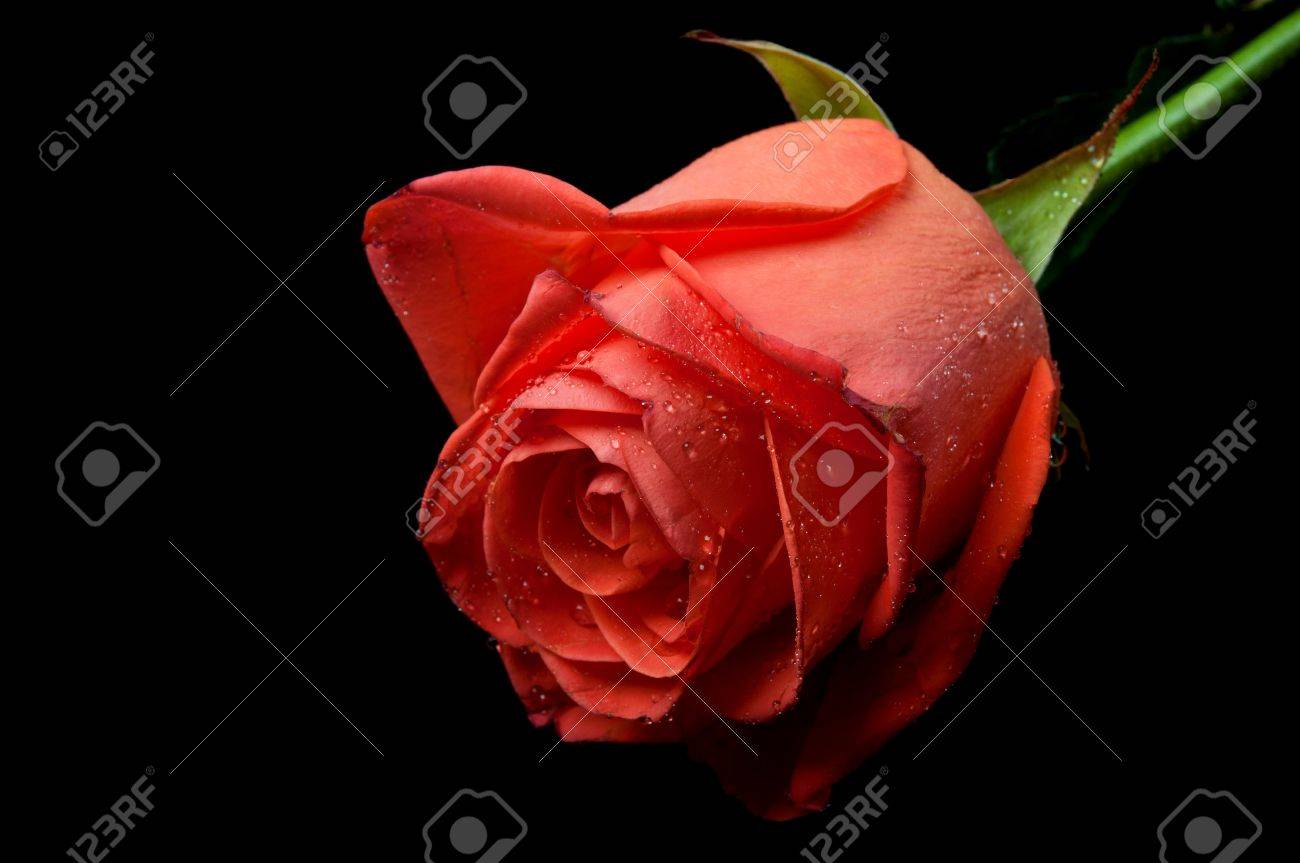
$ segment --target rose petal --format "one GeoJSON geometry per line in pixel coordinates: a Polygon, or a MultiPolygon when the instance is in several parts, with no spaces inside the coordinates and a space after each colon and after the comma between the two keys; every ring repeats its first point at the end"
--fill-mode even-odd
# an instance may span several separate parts
{"type": "Polygon", "coordinates": [[[799,805],[789,798],[789,778],[799,755],[798,742],[808,735],[814,711],[796,708],[766,723],[743,727],[743,741],[731,730],[716,722],[705,727],[689,741],[689,751],[692,757],[709,765],[715,772],[726,791],[740,800],[753,812],[771,820],[788,820],[821,808],[829,797],[829,790],[823,791],[822,797],[799,805]]]}
{"type": "Polygon", "coordinates": [[[581,708],[616,718],[660,720],[667,714],[685,689],[683,685],[676,677],[654,678],[630,671],[624,663],[570,661],[540,648],[539,653],[563,690],[581,708]]]}
{"type": "MultiPolygon", "coordinates": [[[[793,581],[784,537],[778,524],[773,524],[768,554],[761,556],[756,548],[740,548],[729,543],[721,563],[722,576],[715,584],[710,595],[718,612],[709,615],[703,623],[701,655],[692,671],[699,672],[711,668],[729,656],[733,649],[771,619],[778,612],[793,604],[793,581]]],[[[795,646],[793,639],[789,649],[793,657],[795,646]]]]}
{"type": "Polygon", "coordinates": [[[576,495],[578,502],[578,513],[588,532],[611,550],[621,549],[628,545],[631,537],[631,521],[630,508],[640,512],[640,507],[634,505],[635,493],[625,472],[609,466],[587,470],[577,478],[579,489],[576,495]]]}
{"type": "Polygon", "coordinates": [[[561,709],[555,716],[556,729],[564,742],[657,743],[679,742],[694,733],[706,721],[702,711],[684,711],[680,700],[670,714],[660,721],[649,722],[609,717],[574,706],[561,709]]]}
{"type": "Polygon", "coordinates": [[[572,702],[567,698],[538,654],[531,650],[514,648],[507,645],[498,645],[498,651],[514,689],[527,711],[531,722],[536,727],[542,727],[552,720],[557,710],[572,706],[572,702]]]}
{"type": "Polygon", "coordinates": [[[475,403],[486,403],[495,393],[520,391],[525,379],[552,371],[558,366],[571,364],[580,352],[587,350],[611,330],[587,304],[581,291],[555,270],[547,270],[535,276],[523,307],[491,355],[478,379],[474,394],[475,403]]]}
{"type": "Polygon", "coordinates": [[[657,571],[680,564],[680,559],[667,543],[649,511],[642,505],[634,484],[625,471],[608,465],[588,465],[576,478],[575,496],[578,500],[578,514],[589,533],[608,548],[620,552],[625,566],[629,568],[644,568],[648,571],[657,571]]]}
{"type": "Polygon", "coordinates": [[[912,586],[916,561],[910,549],[916,542],[924,484],[924,473],[920,460],[904,446],[891,438],[888,447],[895,463],[886,480],[886,540],[888,561],[885,579],[872,597],[859,632],[859,644],[864,647],[890,629],[894,623],[912,586]]]}
{"type": "Polygon", "coordinates": [[[766,722],[789,708],[798,696],[803,674],[796,657],[797,629],[793,611],[788,610],[773,619],[742,643],[714,668],[699,678],[697,686],[700,696],[724,717],[747,722],[766,722]]]}
{"type": "Polygon", "coordinates": [[[500,586],[490,574],[484,553],[483,534],[483,509],[480,505],[464,517],[461,527],[450,542],[445,544],[425,543],[425,547],[448,594],[463,613],[500,642],[517,647],[527,646],[531,641],[517,626],[504,602],[500,586]]]}
{"type": "Polygon", "coordinates": [[[475,382],[520,311],[535,276],[548,268],[573,273],[601,258],[607,268],[610,258],[581,223],[599,229],[608,218],[607,208],[562,181],[510,167],[483,167],[437,175],[413,183],[368,210],[363,237],[374,273],[456,421],[461,423],[474,411],[475,382]]]}
{"type": "Polygon", "coordinates": [[[775,418],[767,424],[767,441],[794,578],[794,596],[800,642],[799,657],[804,668],[812,668],[860,622],[886,566],[885,525],[887,463],[875,431],[864,422],[840,426],[829,424],[811,438],[775,418]],[[840,453],[853,464],[849,475],[835,478],[837,485],[826,483],[816,472],[827,453],[840,453]]]}
{"type": "Polygon", "coordinates": [[[501,594],[511,599],[507,609],[531,642],[569,659],[593,661],[618,661],[618,656],[610,647],[588,614],[583,598],[546,568],[536,530],[542,488],[562,457],[580,448],[581,444],[561,433],[540,442],[526,442],[509,456],[487,499],[487,532],[484,538],[485,564],[495,573],[501,594]]]}
{"type": "Polygon", "coordinates": [[[744,227],[826,220],[860,210],[889,192],[905,176],[906,164],[899,139],[877,122],[845,119],[832,134],[812,144],[808,125],[795,121],[752,133],[716,148],[661,183],[614,209],[613,228],[646,231],[727,230],[744,227]],[[793,170],[786,170],[779,158],[779,147],[792,142],[807,154],[793,170]]]}
{"type": "Polygon", "coordinates": [[[623,468],[635,484],[640,499],[649,509],[664,538],[678,555],[685,559],[697,556],[703,544],[703,537],[715,531],[714,523],[706,518],[699,505],[681,481],[665,464],[639,427],[600,421],[588,417],[572,415],[552,418],[555,425],[582,442],[602,461],[623,468]]]}
{"type": "Polygon", "coordinates": [[[639,418],[643,410],[637,402],[606,386],[586,370],[571,370],[566,372],[555,372],[547,375],[523,391],[511,401],[515,410],[537,410],[586,411],[598,413],[622,414],[639,418]]]}
{"type": "Polygon", "coordinates": [[[833,670],[827,697],[819,707],[816,724],[809,734],[792,778],[791,795],[796,803],[816,796],[878,749],[891,736],[934,703],[970,662],[1006,571],[1019,552],[1047,472],[1058,388],[1049,361],[1038,359],[995,469],[994,484],[985,494],[976,524],[954,568],[945,579],[949,586],[908,617],[911,623],[894,630],[870,649],[848,651],[833,670]]]}
{"type": "MultiPolygon", "coordinates": [[[[724,402],[744,407],[757,393],[763,414],[769,415],[769,425],[740,432],[741,443],[726,470],[700,471],[680,462],[673,472],[690,478],[692,493],[710,501],[720,516],[735,519],[756,502],[770,508],[772,497],[736,498],[732,476],[755,477],[760,471],[746,460],[761,457],[761,449],[742,446],[746,439],[766,440],[769,453],[766,484],[776,475],[781,521],[785,522],[791,557],[795,562],[795,595],[804,668],[812,666],[859,623],[871,593],[885,568],[885,488],[857,481],[886,474],[888,457],[875,421],[847,404],[833,381],[810,380],[761,350],[721,316],[688,269],[668,267],[661,273],[648,269],[643,280],[655,285],[657,302],[637,302],[629,291],[610,284],[604,298],[595,302],[602,314],[619,322],[619,327],[691,363],[688,369],[673,368],[674,378],[690,381],[689,368],[698,368],[711,376],[712,390],[724,402]],[[854,460],[854,483],[842,491],[871,490],[842,515],[829,510],[846,495],[807,475],[802,479],[802,498],[816,497],[830,525],[818,524],[815,512],[794,496],[790,462],[828,434],[854,460]],[[749,397],[736,391],[735,378],[742,378],[749,397]]],[[[610,383],[635,396],[652,394],[647,388],[668,373],[644,372],[650,354],[624,358],[616,349],[602,349],[591,359],[590,368],[610,383]]],[[[682,399],[685,387],[679,383],[670,395],[697,414],[702,400],[682,399]]],[[[647,413],[647,428],[666,399],[661,390],[654,408],[647,413]]],[[[746,411],[735,409],[728,418],[745,428],[746,411]]],[[[681,448],[662,442],[655,449],[670,454],[680,453],[681,448]]],[[[674,441],[671,424],[659,440],[674,441]]],[[[715,449],[710,463],[722,457],[715,449]]]]}
{"type": "Polygon", "coordinates": [[[592,353],[588,368],[610,386],[638,400],[645,406],[643,423],[646,437],[658,458],[654,460],[688,485],[690,494],[710,520],[728,528],[739,542],[746,542],[742,526],[758,507],[771,507],[771,494],[736,495],[737,484],[765,488],[768,470],[761,445],[762,417],[752,406],[751,399],[737,394],[734,388],[716,386],[690,368],[683,367],[655,348],[626,338],[608,342],[592,353]]]}
{"type": "Polygon", "coordinates": [[[638,568],[625,566],[622,552],[596,542],[585,529],[577,515],[578,503],[575,497],[575,480],[583,464],[582,455],[573,454],[560,460],[550,474],[543,492],[536,530],[543,557],[550,569],[571,589],[585,595],[604,596],[636,590],[648,584],[658,572],[657,568],[638,568]]]}
{"type": "MultiPolygon", "coordinates": [[[[666,575],[650,587],[632,594],[588,598],[588,608],[606,639],[627,665],[639,674],[659,678],[673,677],[681,673],[693,656],[695,644],[693,639],[669,640],[646,623],[646,618],[657,615],[668,602],[675,588],[670,582],[673,577],[666,575]]],[[[685,574],[677,576],[684,582],[685,574]]]]}

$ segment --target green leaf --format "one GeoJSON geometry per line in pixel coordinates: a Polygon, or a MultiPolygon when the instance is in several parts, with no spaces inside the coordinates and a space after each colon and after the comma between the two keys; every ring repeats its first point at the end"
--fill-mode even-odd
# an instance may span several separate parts
{"type": "Polygon", "coordinates": [[[1014,254],[1032,279],[1046,266],[1074,216],[1088,200],[1114,147],[1121,122],[1156,67],[1154,58],[1146,73],[1128,97],[1115,107],[1101,129],[1087,140],[1021,175],[974,194],[1014,254]]]}
{"type": "Polygon", "coordinates": [[[773,77],[797,116],[824,119],[830,117],[856,117],[878,120],[893,132],[894,127],[883,111],[864,88],[863,83],[882,79],[885,73],[880,64],[889,54],[878,56],[872,50],[846,74],[825,63],[771,42],[725,39],[707,31],[696,30],[687,33],[685,37],[708,43],[724,45],[744,51],[757,58],[773,77]]]}

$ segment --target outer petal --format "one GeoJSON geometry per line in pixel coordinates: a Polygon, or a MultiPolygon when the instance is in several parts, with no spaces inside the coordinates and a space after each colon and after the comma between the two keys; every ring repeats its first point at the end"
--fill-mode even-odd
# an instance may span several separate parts
{"type": "Polygon", "coordinates": [[[1035,367],[996,468],[995,485],[985,496],[975,530],[947,581],[980,616],[976,617],[949,591],[942,588],[928,606],[908,606],[899,625],[865,651],[851,645],[835,657],[829,680],[818,678],[817,691],[788,713],[749,731],[749,739],[764,757],[757,759],[727,733],[708,729],[692,743],[692,755],[713,766],[724,786],[756,813],[773,820],[789,819],[824,807],[831,784],[858,766],[892,736],[932,704],[968,664],[1003,576],[1018,552],[1048,469],[1050,430],[1055,413],[1057,389],[1050,363],[1043,358],[1035,367]]]}
{"type": "Polygon", "coordinates": [[[862,499],[837,511],[832,509],[843,499],[838,492],[853,488],[857,483],[833,489],[807,474],[797,477],[791,464],[815,461],[807,456],[828,445],[851,452],[859,479],[869,482],[885,468],[879,452],[872,449],[865,436],[874,432],[829,430],[828,434],[813,438],[774,419],[767,425],[768,446],[794,579],[795,608],[798,622],[800,665],[807,670],[821,660],[858,624],[886,566],[885,520],[887,483],[878,481],[862,499]],[[821,514],[840,517],[832,527],[818,521],[821,514]]]}
{"type": "Polygon", "coordinates": [[[671,712],[661,720],[652,722],[617,718],[602,715],[575,705],[560,709],[555,715],[555,729],[566,743],[582,742],[659,743],[679,742],[692,736],[710,721],[717,721],[704,707],[695,707],[690,701],[678,701],[671,712]]]}
{"type": "Polygon", "coordinates": [[[479,626],[501,642],[516,647],[526,647],[530,640],[516,625],[504,602],[499,584],[489,572],[484,555],[483,532],[483,507],[479,506],[462,519],[461,528],[447,545],[426,542],[425,547],[447,592],[459,609],[479,626]]]}
{"type": "Polygon", "coordinates": [[[713,150],[658,185],[614,209],[613,225],[617,228],[635,228],[645,231],[731,230],[751,226],[823,221],[861,210],[887,193],[906,176],[906,164],[898,137],[874,121],[852,120],[843,123],[809,150],[811,130],[803,123],[793,122],[752,133],[713,150]],[[792,171],[777,148],[792,141],[806,155],[792,171]]]}
{"type": "Polygon", "coordinates": [[[609,332],[608,328],[585,302],[582,292],[553,269],[536,274],[521,312],[513,321],[479,376],[474,393],[475,404],[485,403],[497,391],[518,389],[520,379],[567,364],[575,353],[589,348],[609,332]]]}
{"type": "Polygon", "coordinates": [[[916,542],[924,484],[924,471],[918,458],[894,439],[888,445],[895,464],[887,479],[886,532],[887,569],[884,581],[872,598],[865,615],[860,633],[860,644],[865,647],[892,627],[913,584],[913,575],[917,562],[910,549],[916,542]]]}
{"type": "Polygon", "coordinates": [[[832,673],[828,691],[793,774],[790,794],[795,803],[812,799],[878,749],[891,736],[931,706],[965,668],[972,657],[1006,571],[1019,552],[1045,479],[1049,460],[1050,434],[1056,413],[1057,385],[1049,361],[1039,358],[996,466],[993,485],[984,494],[976,524],[954,568],[946,576],[947,587],[870,650],[846,652],[832,673]]]}
{"type": "Polygon", "coordinates": [[[764,722],[789,708],[798,696],[802,678],[802,670],[796,660],[796,627],[793,612],[788,611],[778,615],[729,654],[719,665],[702,676],[697,687],[702,698],[723,716],[747,722],[764,722]]]}
{"type": "Polygon", "coordinates": [[[457,422],[463,422],[473,411],[474,382],[521,309],[534,276],[550,268],[572,274],[594,258],[609,257],[580,222],[600,230],[609,217],[605,207],[567,184],[548,177],[513,168],[485,167],[442,174],[416,181],[368,210],[363,237],[374,274],[415,346],[430,375],[457,422]]]}
{"type": "Polygon", "coordinates": [[[549,723],[557,711],[573,705],[564,694],[538,654],[530,649],[519,649],[504,645],[498,645],[498,651],[513,687],[528,713],[530,721],[538,728],[549,723]]]}

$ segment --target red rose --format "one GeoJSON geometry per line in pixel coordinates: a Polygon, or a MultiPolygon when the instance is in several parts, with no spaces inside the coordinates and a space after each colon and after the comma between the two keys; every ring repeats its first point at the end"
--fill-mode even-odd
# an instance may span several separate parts
{"type": "Polygon", "coordinates": [[[936,700],[968,663],[1005,571],[1017,553],[1045,477],[1057,389],[1043,317],[1031,283],[975,200],[874,120],[846,120],[792,169],[780,142],[805,127],[792,123],[734,140],[613,211],[557,179],[507,167],[478,167],[419,180],[369,210],[364,236],[373,270],[458,424],[425,493],[425,544],[453,601],[496,639],[507,670],[535,725],[553,722],[564,740],[686,741],[752,809],[772,818],[790,817],[825,804],[829,787],[936,700]],[[947,590],[924,570],[944,560],[947,590]]]}

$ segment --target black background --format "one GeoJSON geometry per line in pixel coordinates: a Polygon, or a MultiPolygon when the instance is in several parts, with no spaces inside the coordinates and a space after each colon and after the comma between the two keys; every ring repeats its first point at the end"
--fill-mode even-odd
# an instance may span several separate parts
{"type": "Polygon", "coordinates": [[[990,625],[1018,650],[1122,549],[1127,549],[1023,655],[1068,707],[1022,666],[1011,667],[918,757],[914,757],[1010,658],[1008,649],[986,636],[969,670],[933,710],[838,787],[828,813],[777,825],[753,818],[678,748],[563,745],[539,764],[555,735],[530,728],[486,637],[454,609],[404,522],[451,424],[367,267],[357,210],[286,285],[237,328],[279,283],[239,241],[285,277],[356,207],[418,177],[461,167],[423,127],[422,90],[460,53],[497,56],[528,88],[528,101],[467,164],[515,164],[563,178],[611,205],[632,196],[716,144],[788,118],[786,106],[760,66],[738,53],[677,38],[693,27],[783,43],[847,68],[887,32],[888,78],[874,91],[902,134],[967,189],[988,183],[985,155],[1005,127],[1069,94],[1084,94],[1063,117],[1038,125],[1040,158],[1101,118],[1126,87],[1133,58],[1159,38],[1235,21],[1234,46],[1285,11],[1231,14],[1201,1],[1133,11],[1130,4],[1091,4],[1076,11],[981,7],[981,14],[805,4],[761,17],[610,9],[526,19],[487,8],[478,23],[376,10],[366,22],[144,21],[45,32],[16,140],[32,145],[16,165],[31,189],[16,252],[31,273],[15,286],[12,376],[34,398],[22,421],[35,435],[40,564],[20,567],[10,610],[25,638],[10,660],[31,695],[12,707],[30,727],[10,745],[36,763],[27,787],[54,821],[37,836],[40,858],[57,859],[149,766],[157,808],[110,855],[111,859],[422,859],[422,824],[460,787],[497,790],[530,825],[512,859],[795,859],[814,834],[877,771],[887,766],[890,810],[841,859],[927,859],[958,850],[1019,860],[1065,857],[1156,859],[1156,826],[1195,787],[1232,790],[1264,824],[1263,838],[1242,859],[1267,859],[1287,820],[1261,778],[1279,742],[1264,727],[1274,709],[1279,606],[1266,598],[1282,575],[1269,550],[1284,541],[1263,491],[1282,482],[1277,376],[1293,362],[1283,295],[1293,290],[1295,67],[1264,81],[1262,103],[1202,162],[1177,153],[1126,181],[1118,208],[1083,257],[1052,282],[1044,302],[1123,384],[1055,323],[1051,331],[1068,403],[1083,420],[1093,456],[1088,469],[1075,446],[1060,477],[1049,480],[1022,558],[1012,571],[990,625]],[[93,420],[130,423],[162,456],[162,469],[100,529],[89,528],[56,496],[52,461],[93,420]],[[1251,402],[1259,442],[1159,541],[1141,530],[1138,513],[1251,402]],[[53,174],[30,151],[149,32],[156,74],[53,174]],[[281,657],[182,556],[181,551],[279,648],[287,652],[383,561],[292,658],[347,719],[286,663],[243,700],[281,657]]]}

